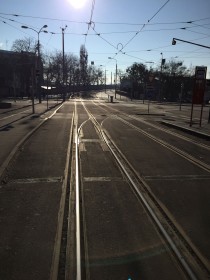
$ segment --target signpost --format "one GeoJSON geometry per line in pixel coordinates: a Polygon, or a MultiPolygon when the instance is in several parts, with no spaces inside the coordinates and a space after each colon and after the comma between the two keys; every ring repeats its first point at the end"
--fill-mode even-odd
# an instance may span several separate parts
{"type": "Polygon", "coordinates": [[[148,115],[150,111],[150,101],[152,98],[154,94],[154,86],[153,84],[154,76],[151,72],[148,77],[149,81],[147,81],[146,86],[146,92],[148,100],[148,115]]]}
{"type": "Polygon", "coordinates": [[[194,104],[201,104],[200,124],[200,126],[201,126],[204,101],[204,96],[206,80],[207,67],[203,66],[196,66],[195,71],[194,84],[193,91],[192,102],[191,113],[190,126],[192,126],[193,108],[194,104]]]}

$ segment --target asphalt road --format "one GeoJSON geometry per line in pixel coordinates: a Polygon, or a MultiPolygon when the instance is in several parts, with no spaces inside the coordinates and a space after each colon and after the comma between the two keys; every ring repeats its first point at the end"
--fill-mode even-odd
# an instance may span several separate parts
{"type": "MultiPolygon", "coordinates": [[[[148,114],[148,104],[123,100],[109,104],[106,95],[102,102],[76,99],[65,102],[53,117],[44,122],[18,149],[1,181],[0,188],[0,261],[2,265],[0,269],[0,279],[33,279],[50,279],[62,189],[66,159],[73,113],[75,112],[80,130],[80,143],[79,147],[83,213],[84,240],[86,255],[84,262],[86,265],[85,278],[93,279],[185,279],[185,276],[145,210],[131,189],[127,181],[112,157],[108,149],[90,120],[85,107],[109,135],[119,149],[147,184],[162,206],[198,254],[208,268],[210,257],[209,253],[210,213],[209,196],[210,175],[209,163],[210,147],[209,140],[201,139],[184,132],[176,131],[180,136],[173,134],[175,129],[169,129],[171,133],[162,130],[163,126],[159,123],[163,119],[178,119],[186,122],[190,112],[189,107],[182,107],[182,111],[173,105],[150,104],[150,114],[148,114]]],[[[5,162],[13,148],[33,129],[52,113],[46,111],[44,115],[29,116],[16,120],[11,117],[11,122],[5,125],[6,119],[2,120],[0,135],[0,153],[1,165],[5,162]]],[[[204,114],[204,123],[206,123],[208,111],[205,107],[204,114]]],[[[194,115],[198,121],[199,110],[194,115]]]]}
{"type": "MultiPolygon", "coordinates": [[[[0,187],[0,220],[1,224],[0,239],[0,259],[1,265],[0,274],[0,278],[5,280],[18,279],[22,280],[27,279],[50,279],[51,267],[55,240],[58,223],[58,218],[66,158],[66,154],[69,138],[69,133],[71,125],[72,111],[70,107],[64,105],[56,115],[41,126],[22,146],[10,163],[8,170],[4,176],[3,182],[0,187]]],[[[15,138],[20,124],[18,120],[14,127],[14,138],[17,144],[19,140],[19,136],[15,138]]],[[[24,131],[21,129],[22,136],[27,135],[30,124],[29,120],[27,120],[24,131]]],[[[37,122],[30,125],[32,129],[44,119],[42,115],[37,122]]],[[[5,142],[5,150],[10,144],[10,142],[5,142]]],[[[11,130],[9,133],[11,138],[11,130]]],[[[1,134],[6,132],[4,130],[1,134]]]]}

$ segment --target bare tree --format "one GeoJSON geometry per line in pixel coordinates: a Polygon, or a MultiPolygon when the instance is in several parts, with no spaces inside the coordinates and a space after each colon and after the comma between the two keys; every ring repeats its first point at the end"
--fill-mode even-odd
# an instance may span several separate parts
{"type": "Polygon", "coordinates": [[[88,62],[88,54],[86,49],[84,45],[81,45],[80,50],[80,68],[81,82],[83,86],[84,86],[88,84],[88,70],[87,66],[88,62]]]}
{"type": "Polygon", "coordinates": [[[22,39],[18,39],[13,42],[11,49],[12,51],[19,52],[23,51],[26,52],[35,52],[36,50],[36,45],[37,45],[35,40],[34,39],[29,37],[29,38],[26,37],[22,39]]]}

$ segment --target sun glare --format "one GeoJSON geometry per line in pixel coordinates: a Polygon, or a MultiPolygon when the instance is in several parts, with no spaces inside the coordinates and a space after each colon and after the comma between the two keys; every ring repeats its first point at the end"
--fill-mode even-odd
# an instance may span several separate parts
{"type": "Polygon", "coordinates": [[[69,0],[69,2],[73,7],[77,9],[82,8],[85,4],[86,0],[69,0]]]}

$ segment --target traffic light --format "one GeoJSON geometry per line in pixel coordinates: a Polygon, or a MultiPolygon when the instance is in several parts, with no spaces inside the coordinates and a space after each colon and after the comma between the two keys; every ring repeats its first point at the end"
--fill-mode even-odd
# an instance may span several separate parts
{"type": "Polygon", "coordinates": [[[172,45],[176,45],[176,41],[173,37],[172,44],[172,45]]]}

